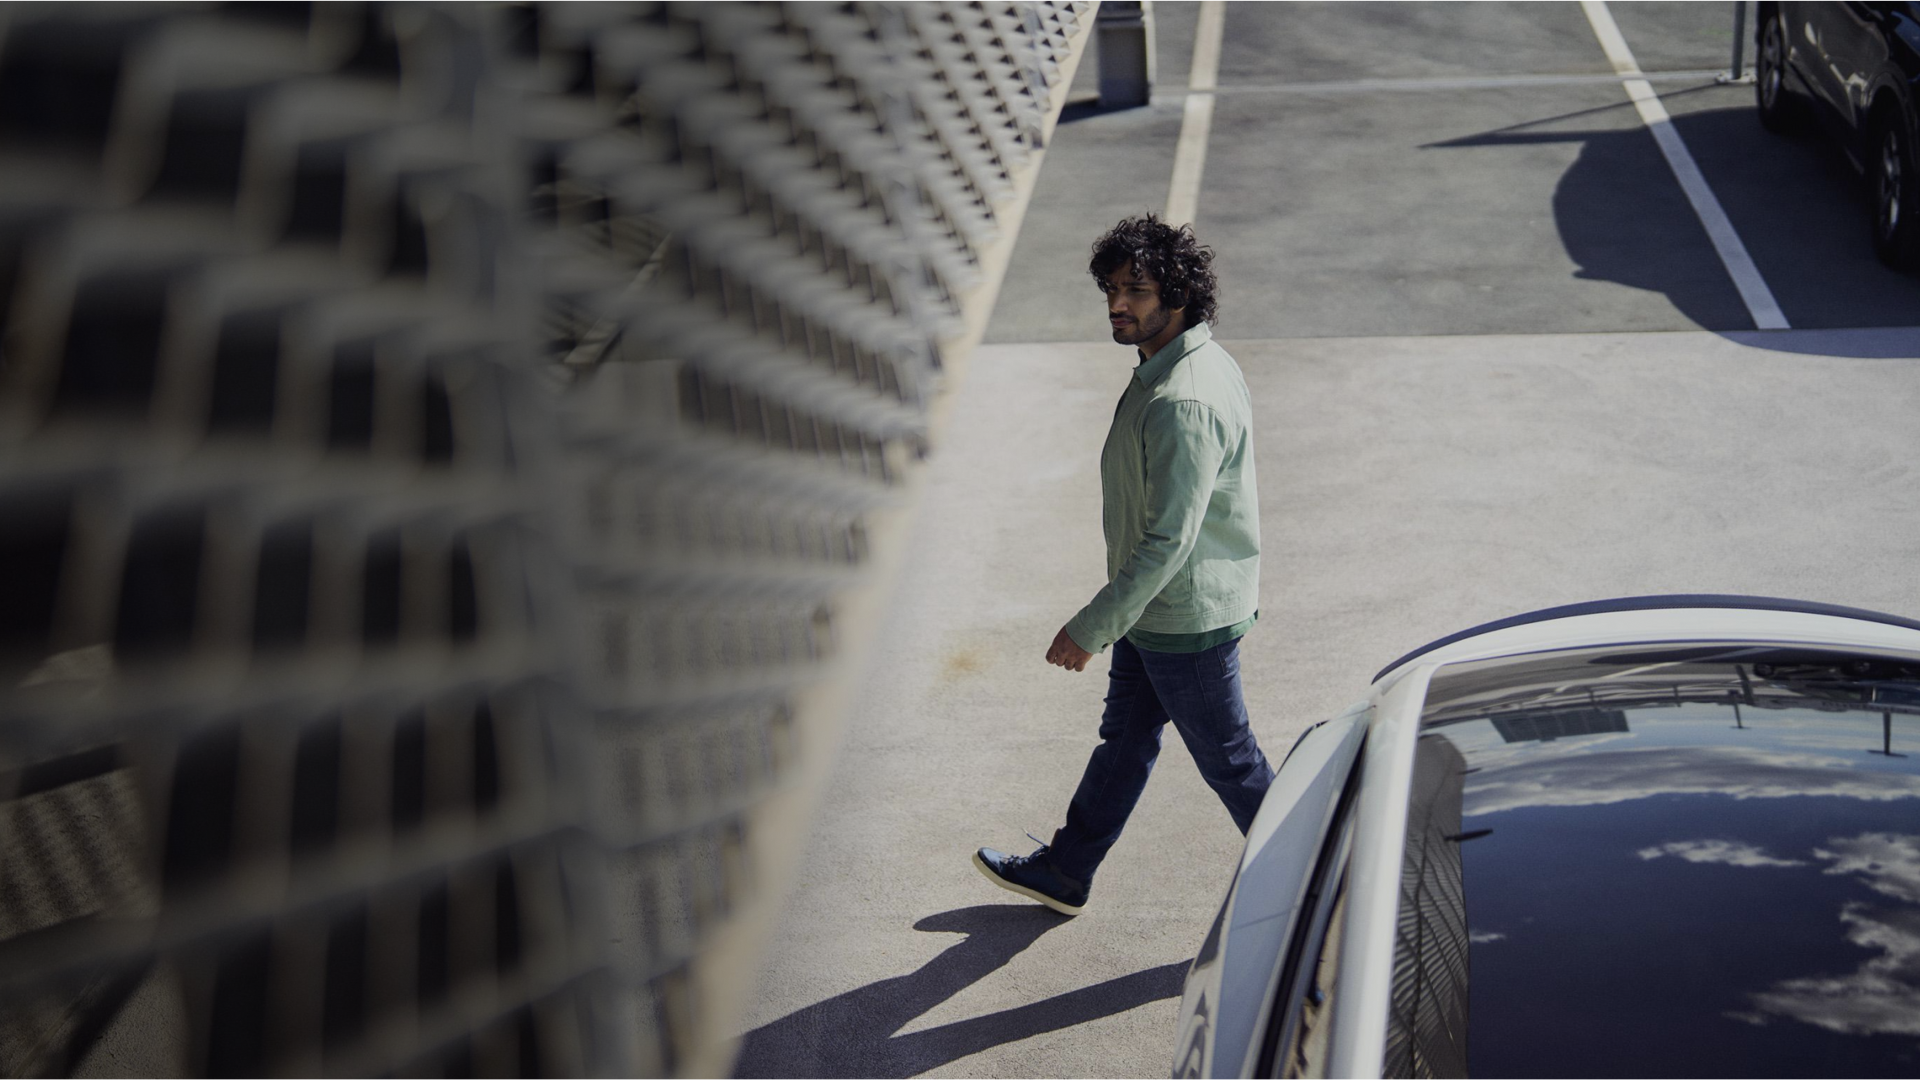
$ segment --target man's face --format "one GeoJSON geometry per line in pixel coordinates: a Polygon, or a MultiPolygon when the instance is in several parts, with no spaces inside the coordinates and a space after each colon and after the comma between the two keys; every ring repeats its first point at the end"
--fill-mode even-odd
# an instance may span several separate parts
{"type": "Polygon", "coordinates": [[[1135,271],[1131,260],[1116,270],[1103,282],[1113,339],[1118,344],[1151,347],[1152,352],[1179,333],[1177,320],[1184,309],[1167,309],[1162,305],[1158,285],[1150,278],[1135,271]]]}

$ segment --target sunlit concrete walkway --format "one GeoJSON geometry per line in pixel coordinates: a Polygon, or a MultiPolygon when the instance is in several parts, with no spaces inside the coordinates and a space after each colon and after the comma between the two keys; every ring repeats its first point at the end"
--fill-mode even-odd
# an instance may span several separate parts
{"type": "MultiPolygon", "coordinates": [[[[1076,676],[1042,661],[1053,632],[1103,582],[1096,451],[1130,365],[1129,351],[1109,344],[992,345],[976,355],[935,469],[906,573],[749,1024],[744,1073],[802,1075],[1161,1075],[1169,1065],[1179,982],[1231,877],[1240,836],[1173,738],[1137,813],[1096,883],[1089,913],[1067,921],[991,887],[967,862],[982,843],[1020,850],[1056,826],[1095,736],[1107,660],[1076,676]]],[[[1878,358],[1902,344],[1892,332],[1788,332],[1736,340],[1710,333],[1229,341],[1255,394],[1264,555],[1261,622],[1242,644],[1245,680],[1256,733],[1276,757],[1309,725],[1361,697],[1374,671],[1427,639],[1523,610],[1601,597],[1669,591],[1787,595],[1907,613],[1920,611],[1920,580],[1908,572],[1920,518],[1906,433],[1920,409],[1920,361],[1878,358]]]]}

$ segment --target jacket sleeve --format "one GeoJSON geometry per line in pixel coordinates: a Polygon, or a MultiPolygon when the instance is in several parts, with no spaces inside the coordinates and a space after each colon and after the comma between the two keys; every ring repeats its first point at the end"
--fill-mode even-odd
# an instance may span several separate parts
{"type": "Polygon", "coordinates": [[[1124,559],[1111,581],[1066,625],[1067,634],[1083,649],[1097,654],[1130,631],[1146,607],[1184,567],[1195,546],[1228,445],[1228,432],[1220,417],[1207,405],[1194,401],[1180,401],[1149,409],[1143,425],[1146,490],[1144,533],[1124,559]]]}

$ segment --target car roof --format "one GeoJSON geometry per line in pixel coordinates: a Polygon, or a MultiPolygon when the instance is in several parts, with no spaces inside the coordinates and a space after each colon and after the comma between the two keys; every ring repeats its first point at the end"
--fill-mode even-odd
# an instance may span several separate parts
{"type": "Polygon", "coordinates": [[[1499,639],[1475,644],[1518,652],[1558,645],[1562,639],[1598,634],[1621,640],[1659,640],[1675,633],[1737,638],[1749,629],[1765,639],[1843,634],[1851,644],[1920,650],[1920,621],[1878,611],[1794,599],[1727,594],[1675,594],[1625,597],[1552,607],[1488,622],[1429,642],[1385,666],[1374,678],[1375,684],[1419,658],[1452,659],[1484,649],[1452,647],[1494,634],[1499,639]],[[1655,617],[1632,618],[1635,613],[1661,614],[1678,612],[1720,613],[1718,617],[1683,619],[1655,617]],[[1541,625],[1577,619],[1588,620],[1587,625],[1546,627],[1541,625]],[[1895,633],[1873,632],[1875,627],[1892,629],[1895,633]],[[1594,616],[1625,616],[1598,621],[1594,616]],[[1846,620],[1855,625],[1837,624],[1829,620],[1846,620]],[[1726,617],[1735,613],[1753,613],[1745,617],[1726,617]],[[1815,619],[1795,619],[1790,616],[1811,616],[1815,619]]]}

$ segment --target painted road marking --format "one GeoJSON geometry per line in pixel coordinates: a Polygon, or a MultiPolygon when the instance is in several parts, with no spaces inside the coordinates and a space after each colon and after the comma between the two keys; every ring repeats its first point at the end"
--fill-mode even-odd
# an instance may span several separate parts
{"type": "Polygon", "coordinates": [[[1213,113],[1224,24],[1225,0],[1201,0],[1188,89],[1164,218],[1170,224],[1176,226],[1192,224],[1195,214],[1213,113]]]}
{"type": "Polygon", "coordinates": [[[1696,213],[1757,327],[1763,330],[1786,329],[1790,326],[1743,244],[1672,123],[1668,113],[1639,68],[1632,53],[1613,18],[1605,0],[1582,0],[1582,7],[1606,55],[1618,73],[1645,126],[1649,130],[1696,213]]]}
{"type": "MultiPolygon", "coordinates": [[[[1222,95],[1415,93],[1449,91],[1542,87],[1619,85],[1626,77],[1616,74],[1518,74],[1483,76],[1382,78],[1233,85],[1215,88],[1211,91],[1222,95]]],[[[1724,71],[1697,69],[1639,73],[1631,77],[1657,82],[1709,83],[1724,71]]]]}

